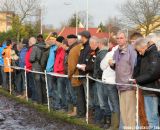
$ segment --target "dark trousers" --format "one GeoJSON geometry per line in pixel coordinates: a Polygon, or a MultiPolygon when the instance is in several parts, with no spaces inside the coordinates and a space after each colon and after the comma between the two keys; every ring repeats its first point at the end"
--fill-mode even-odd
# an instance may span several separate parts
{"type": "Polygon", "coordinates": [[[4,67],[2,66],[0,66],[1,78],[1,84],[3,88],[5,88],[7,83],[6,80],[6,73],[4,71],[4,67]]]}
{"type": "Polygon", "coordinates": [[[36,101],[36,97],[35,86],[34,78],[34,74],[30,72],[27,73],[27,78],[28,92],[28,97],[32,99],[34,101],[36,101]]]}
{"type": "Polygon", "coordinates": [[[86,113],[86,105],[85,96],[84,87],[83,86],[79,86],[74,88],[77,94],[77,115],[79,116],[83,116],[84,117],[86,113]]]}
{"type": "Polygon", "coordinates": [[[23,70],[19,70],[19,71],[16,76],[15,79],[15,83],[17,92],[21,93],[26,90],[25,85],[25,71],[23,70]]]}
{"type": "Polygon", "coordinates": [[[34,77],[35,89],[36,97],[36,101],[41,104],[44,103],[48,102],[47,101],[46,96],[47,95],[46,92],[46,87],[45,83],[44,76],[40,74],[36,74],[35,72],[34,77]]]}

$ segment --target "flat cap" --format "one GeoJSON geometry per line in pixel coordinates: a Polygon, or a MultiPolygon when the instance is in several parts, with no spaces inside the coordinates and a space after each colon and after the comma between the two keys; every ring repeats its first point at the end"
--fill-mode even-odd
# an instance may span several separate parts
{"type": "Polygon", "coordinates": [[[84,32],[80,32],[79,35],[85,37],[89,39],[91,36],[90,32],[88,31],[82,31],[84,32]]]}

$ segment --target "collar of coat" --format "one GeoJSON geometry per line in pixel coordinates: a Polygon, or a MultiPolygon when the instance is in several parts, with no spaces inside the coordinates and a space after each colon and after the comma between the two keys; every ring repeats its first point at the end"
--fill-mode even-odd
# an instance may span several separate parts
{"type": "Polygon", "coordinates": [[[144,55],[144,56],[149,54],[149,53],[153,51],[157,51],[157,48],[155,44],[151,44],[153,45],[149,46],[144,55]]]}
{"type": "Polygon", "coordinates": [[[123,54],[127,53],[128,48],[128,44],[127,44],[122,47],[119,46],[119,51],[122,55],[123,54]]]}
{"type": "Polygon", "coordinates": [[[80,43],[76,42],[74,43],[70,46],[66,52],[69,53],[72,48],[79,44],[80,43]]]}

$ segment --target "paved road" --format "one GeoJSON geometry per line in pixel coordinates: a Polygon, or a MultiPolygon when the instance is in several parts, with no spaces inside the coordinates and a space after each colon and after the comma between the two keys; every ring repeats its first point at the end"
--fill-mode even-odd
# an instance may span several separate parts
{"type": "Polygon", "coordinates": [[[1,96],[0,97],[0,130],[83,130],[83,129],[76,126],[65,123],[60,122],[47,119],[33,109],[29,108],[27,108],[24,106],[15,102],[15,101],[5,98],[7,97],[1,96]]]}

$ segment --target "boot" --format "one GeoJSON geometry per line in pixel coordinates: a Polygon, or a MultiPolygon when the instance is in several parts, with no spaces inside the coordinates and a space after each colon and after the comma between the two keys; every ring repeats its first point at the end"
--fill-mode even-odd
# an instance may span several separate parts
{"type": "Polygon", "coordinates": [[[77,115],[77,107],[73,107],[73,111],[67,115],[70,117],[73,117],[77,115]]]}
{"type": "Polygon", "coordinates": [[[53,109],[53,97],[49,97],[49,104],[51,109],[53,109]]]}
{"type": "Polygon", "coordinates": [[[18,95],[17,97],[21,99],[26,99],[26,90],[25,92],[24,90],[22,95],[18,95]]]}
{"type": "Polygon", "coordinates": [[[94,110],[93,109],[89,109],[88,117],[88,121],[89,123],[90,124],[94,123],[94,110]]]}
{"type": "Polygon", "coordinates": [[[108,129],[106,130],[119,130],[119,121],[120,123],[119,114],[117,113],[112,113],[111,122],[111,127],[108,129]]]}
{"type": "Polygon", "coordinates": [[[105,122],[105,124],[103,128],[105,129],[105,130],[110,128],[111,126],[111,117],[106,117],[105,120],[104,124],[105,122]]]}
{"type": "Polygon", "coordinates": [[[74,108],[73,104],[69,104],[68,107],[68,114],[72,113],[73,112],[73,108],[74,108]]]}

